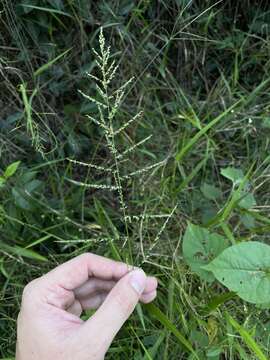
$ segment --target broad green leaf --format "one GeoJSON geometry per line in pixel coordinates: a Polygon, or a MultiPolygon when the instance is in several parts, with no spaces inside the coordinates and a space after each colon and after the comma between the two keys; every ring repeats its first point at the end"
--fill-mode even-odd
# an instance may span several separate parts
{"type": "Polygon", "coordinates": [[[241,208],[248,209],[252,208],[252,207],[256,206],[256,201],[253,194],[249,193],[245,193],[247,194],[241,194],[241,199],[238,204],[241,208]]]}
{"type": "Polygon", "coordinates": [[[203,279],[209,281],[213,281],[214,279],[213,275],[209,272],[203,269],[202,270],[202,266],[207,264],[210,262],[226,248],[228,244],[227,239],[220,235],[216,233],[211,233],[206,229],[202,227],[189,223],[184,236],[183,243],[183,255],[186,262],[191,268],[195,272],[203,279]]]}
{"type": "Polygon", "coordinates": [[[20,183],[24,184],[28,183],[36,177],[37,173],[37,171],[28,171],[24,173],[23,173],[20,178],[20,183]]]}
{"type": "Polygon", "coordinates": [[[24,193],[22,189],[13,188],[12,190],[12,194],[14,198],[15,204],[20,208],[24,210],[32,210],[32,208],[31,204],[26,197],[25,191],[24,193]]]}
{"type": "Polygon", "coordinates": [[[206,198],[210,200],[215,200],[221,197],[222,195],[222,194],[221,190],[214,186],[206,183],[204,183],[201,187],[201,191],[205,197],[206,198]]]}
{"type": "Polygon", "coordinates": [[[31,209],[32,211],[35,206],[34,202],[31,198],[32,193],[37,192],[42,188],[43,182],[35,179],[21,186],[13,187],[12,192],[16,205],[21,208],[21,209],[30,211],[31,209]]]}
{"type": "Polygon", "coordinates": [[[189,324],[190,326],[190,331],[189,340],[192,344],[196,344],[199,349],[206,348],[209,343],[209,339],[208,336],[205,331],[201,331],[197,330],[196,326],[194,322],[193,322],[189,324]]]}
{"type": "Polygon", "coordinates": [[[270,246],[259,242],[252,241],[250,242],[245,242],[232,246],[228,248],[208,265],[204,266],[204,269],[212,272],[216,278],[220,282],[232,291],[236,292],[243,300],[253,303],[261,304],[269,302],[270,296],[270,246]]]}
{"type": "Polygon", "coordinates": [[[18,168],[20,164],[20,161],[16,161],[18,162],[15,162],[9,165],[6,169],[4,173],[4,178],[7,179],[14,175],[18,168]]]}
{"type": "Polygon", "coordinates": [[[243,224],[246,228],[251,229],[255,227],[255,220],[253,216],[249,214],[243,214],[240,218],[243,224]]]}
{"type": "Polygon", "coordinates": [[[207,351],[206,353],[207,359],[216,360],[216,359],[219,360],[220,358],[220,356],[223,350],[221,346],[214,345],[216,346],[211,346],[207,351]]]}
{"type": "Polygon", "coordinates": [[[27,193],[31,193],[35,191],[36,191],[42,187],[43,183],[42,181],[38,180],[33,180],[31,181],[24,186],[24,188],[27,193]]]}
{"type": "Polygon", "coordinates": [[[221,175],[222,175],[226,178],[232,181],[234,185],[238,185],[239,184],[243,181],[244,177],[244,174],[242,170],[241,169],[237,169],[232,167],[226,167],[228,168],[223,168],[221,171],[221,175]]]}

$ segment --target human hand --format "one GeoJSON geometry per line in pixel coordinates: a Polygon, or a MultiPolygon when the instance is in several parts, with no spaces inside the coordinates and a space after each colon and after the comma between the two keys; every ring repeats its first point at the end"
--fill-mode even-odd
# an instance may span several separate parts
{"type": "Polygon", "coordinates": [[[138,269],[133,270],[128,265],[101,257],[93,254],[88,253],[77,257],[59,266],[45,275],[34,280],[25,287],[23,294],[21,310],[18,319],[16,360],[98,360],[103,359],[114,337],[131,314],[139,301],[146,303],[151,302],[156,296],[157,280],[152,277],[147,277],[143,271],[138,269]],[[83,310],[99,308],[90,319],[85,322],[79,318],[83,310]]]}

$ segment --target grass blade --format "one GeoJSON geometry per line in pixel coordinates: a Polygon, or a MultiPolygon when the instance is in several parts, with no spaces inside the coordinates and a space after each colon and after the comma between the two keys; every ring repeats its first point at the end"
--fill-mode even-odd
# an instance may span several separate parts
{"type": "Polygon", "coordinates": [[[43,73],[45,71],[50,67],[56,62],[64,56],[69,52],[70,52],[71,48],[68,49],[53,59],[47,63],[43,65],[34,72],[34,76],[36,77],[43,73]]]}
{"type": "Polygon", "coordinates": [[[252,336],[248,333],[248,331],[243,328],[238,322],[229,315],[227,315],[227,318],[229,322],[233,327],[241,336],[243,340],[252,352],[253,350],[254,354],[256,354],[258,360],[267,360],[267,358],[264,354],[259,346],[255,341],[252,336]]]}
{"type": "Polygon", "coordinates": [[[240,199],[240,195],[242,191],[247,183],[251,173],[254,167],[255,163],[253,163],[249,169],[247,173],[237,189],[233,192],[232,193],[227,203],[224,207],[221,213],[216,216],[207,223],[207,226],[213,226],[220,222],[223,223],[228,219],[233,210],[237,205],[240,199]]]}
{"type": "Polygon", "coordinates": [[[235,103],[214,119],[208,124],[195,134],[188,142],[178,153],[176,156],[176,161],[181,161],[188,152],[197,142],[200,138],[204,135],[215,125],[221,120],[237,106],[242,100],[242,98],[235,103]]]}
{"type": "Polygon", "coordinates": [[[26,8],[32,9],[34,10],[38,10],[51,13],[62,15],[72,18],[73,17],[69,14],[60,10],[55,9],[51,8],[42,7],[28,4],[19,4],[19,6],[26,8]]]}
{"type": "Polygon", "coordinates": [[[39,254],[34,251],[15,245],[16,246],[11,246],[6,244],[2,242],[0,242],[0,251],[3,251],[12,254],[28,258],[35,260],[42,261],[47,261],[47,258],[39,254]]]}
{"type": "Polygon", "coordinates": [[[157,319],[168,331],[172,332],[177,339],[180,344],[185,347],[185,349],[189,351],[193,355],[195,359],[200,360],[200,359],[196,352],[193,348],[191,343],[183,336],[175,326],[159,308],[152,304],[147,304],[145,306],[149,313],[157,319]]]}
{"type": "Polygon", "coordinates": [[[202,315],[208,315],[215,311],[219,308],[219,306],[232,299],[237,296],[236,295],[234,292],[227,292],[218,296],[213,297],[203,309],[202,313],[204,314],[202,315]]]}
{"type": "Polygon", "coordinates": [[[148,360],[153,360],[153,359],[148,351],[141,340],[140,340],[139,336],[138,336],[133,328],[131,329],[137,339],[143,350],[145,354],[145,359],[148,360]]]}
{"type": "Polygon", "coordinates": [[[205,158],[200,161],[194,168],[191,172],[181,183],[175,191],[176,195],[177,194],[186,188],[188,185],[199,172],[201,169],[205,164],[208,159],[206,156],[205,158]]]}
{"type": "MultiPolygon", "coordinates": [[[[149,349],[148,350],[148,354],[150,354],[150,357],[151,355],[154,360],[155,358],[160,346],[164,340],[165,336],[165,334],[161,333],[154,345],[149,349]]],[[[144,357],[142,360],[146,360],[148,359],[146,353],[144,357]]]]}

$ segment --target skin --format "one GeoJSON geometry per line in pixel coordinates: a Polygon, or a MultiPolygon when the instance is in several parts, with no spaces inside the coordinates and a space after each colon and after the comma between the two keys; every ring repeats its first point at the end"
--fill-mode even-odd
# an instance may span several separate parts
{"type": "Polygon", "coordinates": [[[59,266],[50,272],[39,278],[34,280],[26,286],[23,293],[21,310],[18,317],[17,328],[17,337],[16,360],[97,360],[104,359],[106,353],[115,336],[133,311],[138,302],[149,303],[156,297],[157,282],[156,278],[146,276],[142,270],[132,268],[125,264],[92,254],[87,253],[73,259],[59,266]],[[79,317],[85,309],[98,309],[88,321],[84,321],[79,317]]]}

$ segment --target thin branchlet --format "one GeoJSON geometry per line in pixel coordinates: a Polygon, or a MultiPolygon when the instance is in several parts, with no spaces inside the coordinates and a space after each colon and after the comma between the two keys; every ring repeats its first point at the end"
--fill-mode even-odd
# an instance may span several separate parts
{"type": "Polygon", "coordinates": [[[102,190],[105,189],[113,191],[117,191],[118,190],[117,186],[113,186],[104,184],[94,184],[85,183],[73,180],[73,179],[66,178],[66,180],[78,186],[84,187],[85,188],[102,189],[102,190]]]}
{"type": "Polygon", "coordinates": [[[68,158],[67,159],[68,161],[77,165],[85,166],[86,167],[93,168],[100,171],[104,172],[108,172],[111,173],[112,171],[112,169],[103,167],[101,166],[89,163],[87,163],[76,160],[68,158]]]}
{"type": "Polygon", "coordinates": [[[119,160],[126,156],[128,154],[134,151],[135,149],[143,144],[149,140],[152,136],[153,135],[149,135],[149,136],[145,138],[139,142],[130,147],[120,154],[118,155],[117,159],[119,160]]]}

